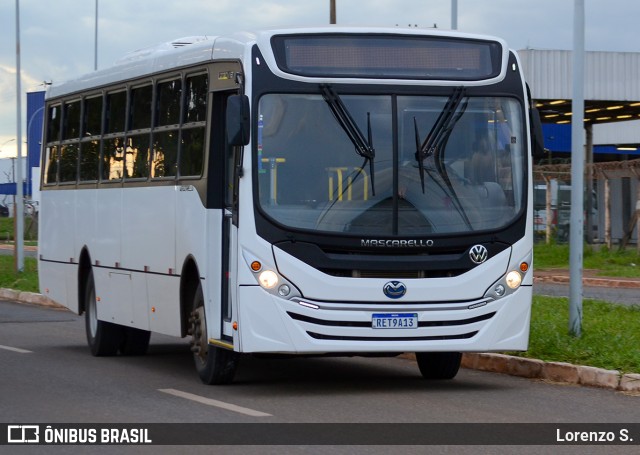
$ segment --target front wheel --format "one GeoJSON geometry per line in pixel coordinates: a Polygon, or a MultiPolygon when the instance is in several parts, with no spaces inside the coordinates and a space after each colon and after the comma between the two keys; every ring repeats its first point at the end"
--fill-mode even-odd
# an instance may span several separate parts
{"type": "Polygon", "coordinates": [[[191,343],[191,349],[193,353],[196,369],[203,383],[210,385],[218,385],[231,383],[235,374],[238,361],[238,353],[209,344],[208,337],[205,314],[203,293],[200,283],[195,293],[190,321],[190,327],[189,332],[192,336],[191,343]]]}
{"type": "Polygon", "coordinates": [[[98,320],[95,290],[95,285],[92,270],[88,274],[85,289],[85,298],[84,302],[85,314],[85,326],[87,339],[91,352],[95,356],[112,356],[117,354],[125,339],[124,327],[104,321],[98,320]]]}
{"type": "Polygon", "coordinates": [[[462,353],[458,352],[417,352],[416,357],[417,363],[421,373],[425,379],[453,379],[457,374],[461,363],[462,353]]]}

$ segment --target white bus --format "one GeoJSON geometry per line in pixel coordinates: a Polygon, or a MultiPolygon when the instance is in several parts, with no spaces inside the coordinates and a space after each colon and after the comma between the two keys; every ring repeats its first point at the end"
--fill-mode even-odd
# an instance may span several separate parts
{"type": "Polygon", "coordinates": [[[424,378],[452,379],[458,371],[462,352],[527,349],[532,295],[532,203],[530,101],[517,56],[500,39],[438,30],[321,27],[274,30],[186,39],[131,54],[112,67],[48,89],[42,164],[39,270],[41,292],[86,318],[87,341],[94,356],[144,354],[151,331],[190,339],[196,368],[203,383],[218,384],[231,382],[241,353],[320,355],[390,355],[414,351],[424,378]]]}

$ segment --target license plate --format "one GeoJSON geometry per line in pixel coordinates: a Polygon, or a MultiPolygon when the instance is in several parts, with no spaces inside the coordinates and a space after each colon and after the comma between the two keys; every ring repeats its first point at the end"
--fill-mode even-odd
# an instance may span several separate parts
{"type": "Polygon", "coordinates": [[[379,313],[372,315],[372,328],[377,329],[414,329],[418,328],[418,315],[415,313],[379,313]]]}

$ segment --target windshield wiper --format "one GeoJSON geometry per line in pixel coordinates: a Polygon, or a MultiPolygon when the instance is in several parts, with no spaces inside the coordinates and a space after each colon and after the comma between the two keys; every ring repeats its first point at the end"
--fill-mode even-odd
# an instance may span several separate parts
{"type": "Polygon", "coordinates": [[[332,112],[338,123],[347,135],[354,146],[357,154],[365,158],[362,168],[369,162],[372,195],[375,196],[374,181],[374,165],[375,151],[372,141],[372,134],[370,117],[370,113],[367,113],[367,137],[364,136],[346,107],[340,97],[330,85],[322,84],[320,87],[322,95],[332,112]]]}
{"type": "Polygon", "coordinates": [[[421,183],[423,194],[425,190],[424,181],[424,166],[423,161],[428,157],[433,155],[439,161],[438,152],[447,141],[453,128],[466,109],[466,101],[460,110],[458,110],[464,96],[464,87],[460,86],[455,88],[453,94],[448,98],[447,102],[432,127],[429,133],[423,142],[420,135],[416,117],[414,117],[414,124],[416,147],[415,158],[418,164],[421,183]]]}
{"type": "Polygon", "coordinates": [[[446,185],[448,192],[438,184],[446,194],[448,193],[456,209],[463,219],[466,225],[471,229],[472,225],[457,195],[449,178],[445,165],[442,160],[444,151],[449,138],[454,127],[466,110],[468,99],[464,97],[464,87],[460,86],[455,88],[423,143],[419,133],[416,117],[414,117],[414,125],[416,145],[416,152],[415,156],[418,166],[423,195],[425,191],[424,180],[424,160],[433,155],[436,170],[446,185]]]}

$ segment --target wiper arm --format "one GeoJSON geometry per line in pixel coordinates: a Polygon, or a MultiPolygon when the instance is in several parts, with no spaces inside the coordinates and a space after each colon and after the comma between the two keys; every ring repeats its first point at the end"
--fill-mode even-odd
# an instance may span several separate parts
{"type": "Polygon", "coordinates": [[[422,190],[423,194],[425,193],[424,178],[424,165],[423,161],[433,153],[430,151],[424,151],[421,142],[421,137],[419,131],[416,117],[414,117],[414,124],[416,147],[416,151],[415,158],[417,162],[422,190]]]}
{"type": "Polygon", "coordinates": [[[417,161],[423,194],[425,193],[424,180],[424,174],[425,170],[423,161],[428,157],[433,155],[437,171],[446,185],[457,211],[458,211],[469,228],[471,228],[471,224],[457,196],[442,160],[442,154],[453,129],[466,110],[468,99],[463,102],[464,96],[464,87],[460,86],[455,88],[431,129],[425,140],[421,144],[421,138],[419,132],[416,118],[414,116],[414,123],[416,146],[416,152],[415,157],[417,161]]]}
{"type": "Polygon", "coordinates": [[[338,123],[347,135],[354,146],[357,154],[365,158],[363,166],[369,163],[372,194],[375,196],[374,181],[374,165],[375,151],[372,141],[372,133],[370,117],[370,113],[367,113],[367,137],[364,136],[346,107],[339,96],[331,86],[323,83],[320,87],[324,99],[327,103],[338,123]]]}
{"type": "Polygon", "coordinates": [[[466,102],[461,111],[456,115],[458,109],[464,96],[464,87],[460,86],[455,88],[453,93],[448,99],[443,109],[434,123],[429,133],[423,142],[418,130],[417,120],[414,116],[414,123],[416,146],[416,151],[415,158],[418,164],[423,193],[424,193],[424,169],[423,160],[432,155],[437,154],[438,149],[447,139],[453,127],[457,122],[464,111],[466,107],[466,102]]]}

